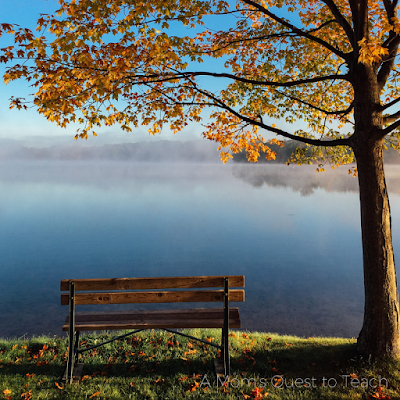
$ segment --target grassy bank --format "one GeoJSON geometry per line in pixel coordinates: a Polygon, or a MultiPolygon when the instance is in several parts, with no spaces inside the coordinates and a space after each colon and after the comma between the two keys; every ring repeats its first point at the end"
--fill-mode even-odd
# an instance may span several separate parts
{"type": "MultiPolygon", "coordinates": [[[[66,386],[59,381],[65,367],[66,340],[54,337],[40,337],[29,340],[0,340],[0,399],[119,399],[193,399],[197,398],[222,399],[359,399],[400,399],[400,362],[374,362],[364,359],[356,353],[355,340],[332,338],[301,338],[271,334],[231,332],[231,363],[232,375],[229,382],[224,379],[217,380],[214,375],[213,359],[217,356],[217,351],[211,347],[182,337],[159,331],[147,331],[90,351],[83,356],[85,363],[81,383],[66,386]]],[[[189,330],[190,334],[219,341],[220,330],[189,330]]],[[[90,335],[81,338],[85,345],[91,345],[108,338],[107,334],[90,335]]]]}

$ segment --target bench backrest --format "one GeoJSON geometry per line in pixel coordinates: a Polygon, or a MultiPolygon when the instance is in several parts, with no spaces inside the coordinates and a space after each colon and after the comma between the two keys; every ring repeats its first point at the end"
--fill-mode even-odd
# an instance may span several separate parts
{"type": "MultiPolygon", "coordinates": [[[[244,301],[244,289],[232,289],[230,288],[244,287],[244,276],[238,275],[233,276],[211,276],[177,277],[137,278],[91,279],[65,279],[61,280],[61,291],[70,291],[70,282],[73,282],[74,290],[74,301],[75,305],[104,304],[150,303],[200,302],[224,302],[224,279],[228,277],[228,282],[229,288],[228,293],[229,301],[244,301]]],[[[61,305],[69,305],[69,293],[61,293],[61,305]]]]}

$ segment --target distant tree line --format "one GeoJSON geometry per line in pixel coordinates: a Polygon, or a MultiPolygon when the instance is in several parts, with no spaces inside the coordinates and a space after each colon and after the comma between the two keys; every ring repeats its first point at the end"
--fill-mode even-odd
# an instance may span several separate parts
{"type": "Polygon", "coordinates": [[[27,147],[16,144],[12,146],[0,146],[0,161],[8,159],[31,160],[100,160],[154,162],[220,162],[219,155],[216,144],[209,141],[200,141],[196,140],[183,142],[162,140],[163,141],[113,144],[106,144],[98,146],[92,146],[88,145],[84,142],[74,142],[70,145],[57,145],[49,147],[27,147]]]}
{"type": "MultiPolygon", "coordinates": [[[[257,163],[286,163],[290,158],[292,154],[297,148],[302,147],[301,145],[299,146],[298,142],[293,140],[288,140],[283,143],[285,143],[284,147],[281,147],[276,144],[268,142],[266,143],[276,154],[276,159],[271,161],[266,158],[266,153],[261,152],[257,163]]],[[[384,152],[384,159],[385,163],[390,164],[400,164],[400,157],[398,152],[392,148],[388,148],[388,150],[384,152]]],[[[235,162],[244,163],[249,162],[246,156],[246,152],[242,151],[241,153],[233,154],[233,161],[235,162]]]]}

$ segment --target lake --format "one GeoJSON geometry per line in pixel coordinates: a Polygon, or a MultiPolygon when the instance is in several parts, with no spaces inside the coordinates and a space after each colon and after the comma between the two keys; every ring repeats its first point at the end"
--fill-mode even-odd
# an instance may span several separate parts
{"type": "MultiPolygon", "coordinates": [[[[362,324],[364,299],[359,204],[356,179],[349,177],[345,167],[322,174],[315,173],[315,168],[274,165],[149,163],[78,161],[6,161],[0,164],[0,272],[0,337],[15,337],[49,334],[62,334],[61,327],[67,313],[67,307],[61,307],[59,285],[61,278],[168,276],[242,274],[246,280],[246,302],[239,304],[243,329],[309,336],[334,336],[357,337],[362,324]]],[[[388,166],[387,172],[392,212],[394,251],[400,250],[400,201],[399,192],[400,166],[388,166]]]]}

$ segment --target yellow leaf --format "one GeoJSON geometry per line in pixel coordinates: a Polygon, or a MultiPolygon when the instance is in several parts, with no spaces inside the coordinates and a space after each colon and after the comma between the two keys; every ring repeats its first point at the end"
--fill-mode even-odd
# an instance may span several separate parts
{"type": "Polygon", "coordinates": [[[367,42],[365,37],[357,43],[360,46],[358,62],[367,65],[372,65],[373,63],[382,61],[382,57],[390,53],[389,52],[388,49],[382,47],[376,42],[378,41],[373,41],[367,42]]]}

